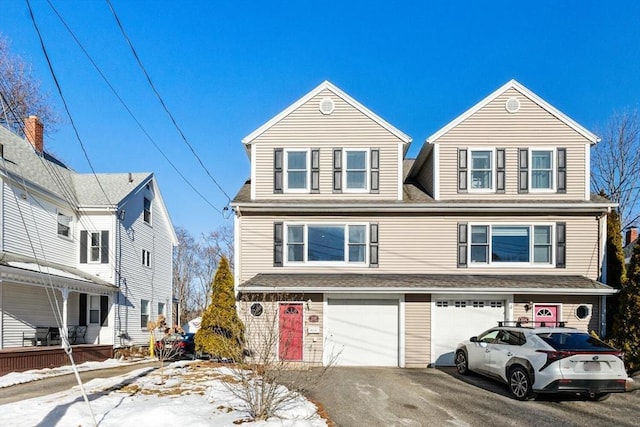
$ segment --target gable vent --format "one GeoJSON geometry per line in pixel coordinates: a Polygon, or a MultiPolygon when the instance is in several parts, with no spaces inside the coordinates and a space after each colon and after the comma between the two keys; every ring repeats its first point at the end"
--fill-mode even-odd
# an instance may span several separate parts
{"type": "Polygon", "coordinates": [[[330,114],[334,111],[335,107],[334,102],[331,98],[327,97],[325,97],[320,101],[319,108],[320,112],[326,115],[330,114]]]}
{"type": "Polygon", "coordinates": [[[510,97],[506,102],[505,106],[506,110],[510,113],[515,113],[519,111],[520,107],[520,103],[518,99],[514,97],[510,97]]]}

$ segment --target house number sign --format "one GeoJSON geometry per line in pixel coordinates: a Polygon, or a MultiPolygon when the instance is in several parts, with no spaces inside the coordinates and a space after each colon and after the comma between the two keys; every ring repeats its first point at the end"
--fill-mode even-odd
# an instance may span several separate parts
{"type": "Polygon", "coordinates": [[[308,319],[309,322],[312,323],[318,323],[319,321],[319,316],[317,315],[310,315],[308,319]]]}

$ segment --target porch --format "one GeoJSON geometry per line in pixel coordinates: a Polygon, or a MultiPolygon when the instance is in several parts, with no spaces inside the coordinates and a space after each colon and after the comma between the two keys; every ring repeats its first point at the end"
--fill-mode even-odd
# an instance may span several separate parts
{"type": "MultiPolygon", "coordinates": [[[[20,372],[33,369],[52,368],[70,365],[70,361],[62,346],[41,346],[31,347],[15,347],[0,349],[0,375],[4,375],[11,372],[20,372]]],[[[77,365],[88,361],[103,361],[113,357],[114,350],[112,345],[80,344],[71,346],[73,359],[77,365]]]]}

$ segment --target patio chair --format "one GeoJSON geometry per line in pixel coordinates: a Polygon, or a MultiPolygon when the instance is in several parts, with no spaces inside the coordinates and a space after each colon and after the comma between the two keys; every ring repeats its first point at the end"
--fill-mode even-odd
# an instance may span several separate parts
{"type": "Polygon", "coordinates": [[[76,342],[76,334],[77,326],[73,325],[71,325],[67,327],[67,337],[69,345],[77,343],[76,342]]]}
{"type": "MultiPolygon", "coordinates": [[[[34,337],[32,341],[33,345],[36,346],[42,345],[43,346],[49,345],[50,338],[49,329],[48,327],[36,327],[35,330],[34,337]]],[[[24,334],[23,337],[24,340],[24,334]]]]}
{"type": "Polygon", "coordinates": [[[86,343],[85,337],[87,329],[87,327],[85,326],[77,326],[75,332],[75,342],[73,342],[77,344],[80,343],[86,343]]]}
{"type": "Polygon", "coordinates": [[[48,344],[46,345],[57,345],[61,344],[61,342],[60,329],[56,327],[49,327],[48,329],[49,333],[48,338],[48,344]]]}

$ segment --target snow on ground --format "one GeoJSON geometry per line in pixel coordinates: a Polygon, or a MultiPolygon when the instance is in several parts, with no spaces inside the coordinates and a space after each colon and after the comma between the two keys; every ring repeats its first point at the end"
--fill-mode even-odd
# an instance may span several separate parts
{"type": "Polygon", "coordinates": [[[91,408],[84,402],[79,386],[66,391],[0,406],[0,426],[93,426],[91,411],[100,427],[122,426],[151,427],[185,425],[192,427],[207,426],[233,426],[242,421],[241,425],[267,427],[327,427],[326,421],[318,415],[316,406],[301,396],[280,412],[278,418],[255,422],[245,422],[249,417],[242,402],[231,393],[229,387],[234,384],[232,370],[207,363],[191,362],[176,362],[164,367],[162,377],[158,369],[142,368],[121,376],[89,381],[84,386],[91,404],[91,408]]]}

